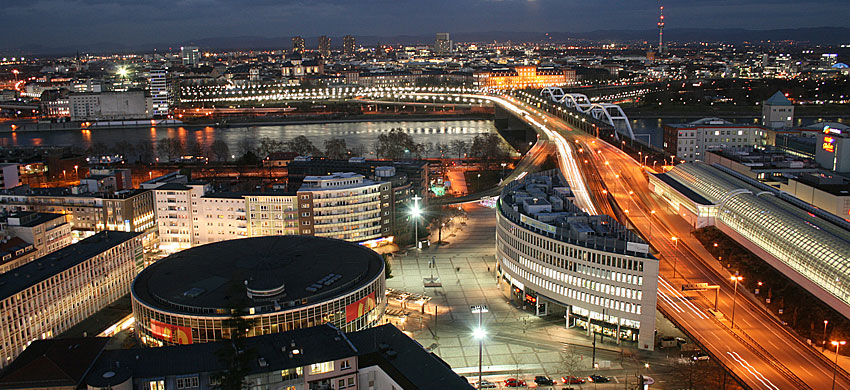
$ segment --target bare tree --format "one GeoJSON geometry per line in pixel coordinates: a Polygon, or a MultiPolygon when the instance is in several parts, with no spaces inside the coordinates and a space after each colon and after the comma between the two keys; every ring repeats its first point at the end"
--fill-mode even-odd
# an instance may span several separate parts
{"type": "Polygon", "coordinates": [[[224,141],[220,140],[215,140],[211,146],[212,153],[213,153],[218,161],[226,161],[230,155],[229,147],[224,141]]]}
{"type": "Polygon", "coordinates": [[[457,155],[457,158],[462,158],[468,150],[468,146],[467,142],[460,140],[455,140],[450,143],[449,148],[453,153],[457,155]]]}
{"type": "Polygon", "coordinates": [[[327,157],[330,159],[334,159],[339,160],[347,158],[349,155],[349,150],[346,144],[345,139],[339,138],[332,138],[324,141],[325,155],[327,157]]]}

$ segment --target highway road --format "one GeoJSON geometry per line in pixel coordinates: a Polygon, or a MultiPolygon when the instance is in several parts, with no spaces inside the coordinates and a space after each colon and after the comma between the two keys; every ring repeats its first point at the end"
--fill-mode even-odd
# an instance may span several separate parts
{"type": "MultiPolygon", "coordinates": [[[[833,365],[823,356],[788,331],[763,307],[749,298],[740,285],[736,301],[734,330],[730,328],[733,296],[731,277],[690,233],[691,227],[659,198],[650,192],[643,167],[619,149],[582,132],[575,131],[556,117],[537,110],[514,99],[503,99],[526,113],[519,115],[533,125],[546,127],[545,132],[560,145],[568,145],[566,153],[560,153],[561,165],[570,183],[579,178],[587,182],[579,187],[594,198],[590,202],[603,208],[607,203],[607,194],[611,194],[620,208],[628,211],[629,222],[651,243],[661,261],[658,304],[661,311],[705,347],[714,358],[719,360],[750,387],[756,389],[829,389],[832,385],[833,365]],[[706,282],[720,286],[718,308],[723,315],[719,318],[708,310],[713,306],[714,293],[709,291],[700,293],[681,293],[682,283],[706,282]]],[[[844,373],[839,373],[836,389],[850,389],[850,381],[844,373]]],[[[586,199],[580,199],[583,208],[594,209],[585,205],[586,199]]]]}

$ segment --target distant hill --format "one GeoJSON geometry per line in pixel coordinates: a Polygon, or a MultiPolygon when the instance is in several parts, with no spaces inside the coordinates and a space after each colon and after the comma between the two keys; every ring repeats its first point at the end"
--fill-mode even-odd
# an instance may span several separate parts
{"type": "MultiPolygon", "coordinates": [[[[9,55],[15,54],[26,55],[69,55],[79,52],[95,53],[168,51],[187,45],[195,45],[207,49],[225,50],[230,49],[252,49],[257,50],[291,48],[291,37],[277,37],[240,36],[236,37],[214,37],[198,39],[171,44],[157,43],[130,46],[109,42],[102,42],[70,47],[52,47],[44,45],[31,45],[24,47],[9,47],[1,50],[9,55]]],[[[824,45],[830,45],[850,43],[850,27],[815,27],[807,28],[760,30],[734,29],[665,29],[665,39],[671,42],[718,42],[733,43],[777,41],[789,40],[824,45]]],[[[658,33],[656,29],[649,30],[601,30],[589,32],[550,32],[548,37],[543,32],[505,32],[501,31],[452,33],[452,39],[459,42],[502,42],[510,40],[514,42],[562,42],[573,40],[628,42],[655,41],[658,33]]],[[[372,46],[378,44],[431,45],[434,40],[434,34],[383,36],[355,36],[359,45],[372,46]]],[[[318,37],[305,37],[308,47],[316,47],[318,37]]],[[[334,47],[341,47],[342,37],[331,37],[334,47]]]]}

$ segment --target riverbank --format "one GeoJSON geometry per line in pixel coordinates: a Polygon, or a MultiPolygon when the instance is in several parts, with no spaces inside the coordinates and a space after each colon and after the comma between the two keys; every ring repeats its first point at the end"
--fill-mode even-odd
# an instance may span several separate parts
{"type": "MultiPolygon", "coordinates": [[[[406,122],[415,121],[419,122],[465,120],[493,120],[492,114],[455,114],[441,115],[437,114],[423,115],[360,115],[341,118],[337,117],[322,117],[303,119],[295,119],[277,118],[270,120],[241,120],[237,122],[211,121],[185,122],[179,125],[155,126],[149,126],[153,128],[173,128],[178,127],[190,129],[195,128],[232,128],[256,126],[274,126],[307,125],[330,123],[394,122],[406,122]]],[[[80,122],[64,122],[60,123],[33,123],[15,124],[16,128],[12,131],[12,124],[0,125],[0,133],[49,132],[88,130],[109,130],[143,128],[137,125],[123,125],[88,127],[83,127],[80,122]]]]}

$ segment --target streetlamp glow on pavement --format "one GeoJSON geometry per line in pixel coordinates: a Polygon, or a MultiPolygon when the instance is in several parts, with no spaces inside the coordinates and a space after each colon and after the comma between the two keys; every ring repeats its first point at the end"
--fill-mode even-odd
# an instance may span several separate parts
{"type": "Polygon", "coordinates": [[[734,329],[735,308],[736,304],[737,288],[738,282],[740,282],[743,278],[742,276],[738,275],[733,275],[731,278],[732,281],[734,281],[733,297],[733,302],[731,318],[731,328],[734,329]]]}
{"type": "Polygon", "coordinates": [[[831,343],[836,349],[836,353],[834,370],[833,377],[832,386],[832,390],[835,390],[835,385],[837,369],[838,365],[839,351],[839,347],[846,344],[846,341],[841,340],[843,341],[831,341],[831,343]]]}

